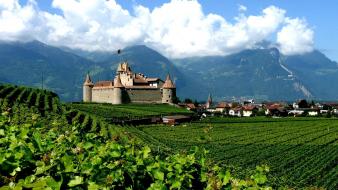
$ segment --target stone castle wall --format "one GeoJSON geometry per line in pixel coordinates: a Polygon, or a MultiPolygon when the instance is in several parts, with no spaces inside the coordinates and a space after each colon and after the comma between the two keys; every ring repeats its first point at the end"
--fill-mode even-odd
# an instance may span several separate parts
{"type": "Polygon", "coordinates": [[[113,103],[113,90],[115,89],[111,88],[103,88],[97,89],[93,88],[92,91],[92,102],[103,103],[113,103]]]}
{"type": "Polygon", "coordinates": [[[141,103],[161,103],[162,97],[161,90],[159,89],[126,89],[126,91],[130,100],[130,102],[141,103]]]}
{"type": "MultiPolygon", "coordinates": [[[[162,94],[160,89],[159,89],[153,88],[155,89],[125,89],[123,95],[123,103],[129,103],[127,102],[136,103],[161,103],[162,101],[162,94]]],[[[103,103],[114,103],[114,89],[112,88],[93,88],[92,91],[92,102],[103,103]]]]}

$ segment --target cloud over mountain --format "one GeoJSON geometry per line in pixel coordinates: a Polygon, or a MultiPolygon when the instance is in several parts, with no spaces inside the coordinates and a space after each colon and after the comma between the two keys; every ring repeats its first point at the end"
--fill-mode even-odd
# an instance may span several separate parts
{"type": "Polygon", "coordinates": [[[59,45],[88,50],[114,50],[136,44],[144,44],[156,49],[165,55],[174,58],[211,55],[225,55],[252,48],[258,43],[276,36],[278,46],[283,53],[288,55],[305,53],[313,50],[314,31],[308,27],[306,21],[298,18],[291,18],[286,16],[286,11],[274,6],[265,7],[259,15],[246,15],[246,7],[241,4],[234,23],[228,21],[220,15],[203,13],[203,8],[197,0],[173,0],[151,10],[141,5],[135,5],[132,12],[125,9],[114,0],[53,0],[52,6],[61,11],[61,15],[42,11],[34,0],[30,0],[24,5],[20,5],[17,0],[0,0],[0,40],[12,41],[17,40],[27,40],[36,39],[51,45],[59,45]]]}

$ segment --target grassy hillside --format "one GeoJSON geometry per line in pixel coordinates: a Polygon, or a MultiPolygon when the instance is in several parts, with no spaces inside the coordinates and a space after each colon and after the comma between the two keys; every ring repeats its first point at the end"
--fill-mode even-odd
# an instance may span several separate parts
{"type": "Polygon", "coordinates": [[[92,116],[75,110],[69,110],[58,102],[58,97],[51,92],[28,88],[12,86],[0,86],[1,92],[0,107],[0,189],[113,189],[215,189],[233,188],[240,189],[252,188],[259,189],[268,189],[265,173],[268,167],[257,167],[257,171],[251,176],[243,180],[233,177],[229,171],[216,165],[209,165],[205,158],[205,151],[199,151],[195,149],[186,154],[158,155],[152,153],[149,147],[141,145],[138,140],[132,138],[125,133],[121,133],[116,126],[107,124],[92,116]]]}
{"type": "Polygon", "coordinates": [[[185,151],[195,146],[209,150],[208,158],[228,167],[234,167],[238,174],[242,173],[246,173],[257,165],[266,164],[270,166],[271,171],[269,176],[272,180],[273,186],[285,186],[301,188],[313,186],[318,187],[323,187],[334,190],[338,188],[338,167],[337,163],[338,159],[338,119],[316,118],[283,118],[277,119],[271,118],[259,117],[257,118],[213,118],[199,122],[185,124],[175,127],[170,127],[163,125],[128,127],[127,130],[134,134],[157,150],[170,152],[185,151]]]}

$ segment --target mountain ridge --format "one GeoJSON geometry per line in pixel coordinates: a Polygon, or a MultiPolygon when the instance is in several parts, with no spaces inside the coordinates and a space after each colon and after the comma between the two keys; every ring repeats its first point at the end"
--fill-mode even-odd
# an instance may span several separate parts
{"type": "Polygon", "coordinates": [[[229,100],[241,98],[252,98],[262,100],[291,100],[305,98],[310,99],[327,100],[338,99],[338,86],[331,82],[338,79],[338,67],[336,62],[329,59],[322,53],[316,50],[308,54],[293,56],[285,56],[280,53],[277,48],[266,48],[250,49],[226,56],[216,56],[194,57],[170,60],[156,51],[144,45],[131,46],[124,49],[120,55],[115,52],[89,52],[81,50],[75,50],[63,47],[55,47],[44,44],[38,41],[30,42],[14,42],[8,43],[0,42],[0,65],[2,69],[0,73],[0,82],[12,83],[20,85],[41,86],[41,74],[45,74],[45,87],[58,93],[62,99],[68,101],[80,101],[82,96],[82,83],[85,74],[89,71],[94,81],[113,79],[116,67],[120,61],[127,60],[134,71],[143,73],[150,77],[159,77],[163,79],[169,72],[177,84],[178,94],[182,99],[187,98],[205,100],[209,93],[213,94],[215,100],[229,100]]]}

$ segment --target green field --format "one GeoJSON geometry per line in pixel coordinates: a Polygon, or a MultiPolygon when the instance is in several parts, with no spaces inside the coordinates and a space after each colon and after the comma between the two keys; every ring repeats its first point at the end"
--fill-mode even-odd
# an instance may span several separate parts
{"type": "Polygon", "coordinates": [[[88,103],[82,104],[84,103],[75,103],[71,104],[68,104],[68,107],[85,112],[89,114],[95,115],[101,118],[109,120],[113,118],[124,119],[128,120],[129,119],[134,119],[152,116],[156,116],[176,114],[192,114],[192,112],[182,108],[178,108],[174,106],[163,104],[132,104],[116,105],[106,104],[88,103]]]}
{"type": "Polygon", "coordinates": [[[173,127],[162,125],[142,126],[132,127],[134,126],[125,127],[126,130],[142,139],[145,143],[150,144],[155,150],[167,152],[184,151],[193,146],[198,146],[209,150],[208,157],[213,160],[229,167],[233,167],[239,175],[242,173],[247,173],[257,165],[266,164],[270,167],[271,171],[269,174],[272,184],[277,186],[302,187],[316,186],[317,187],[324,187],[328,189],[338,189],[338,119],[330,118],[272,118],[258,117],[256,118],[214,118],[194,123],[189,123],[173,127]]]}

